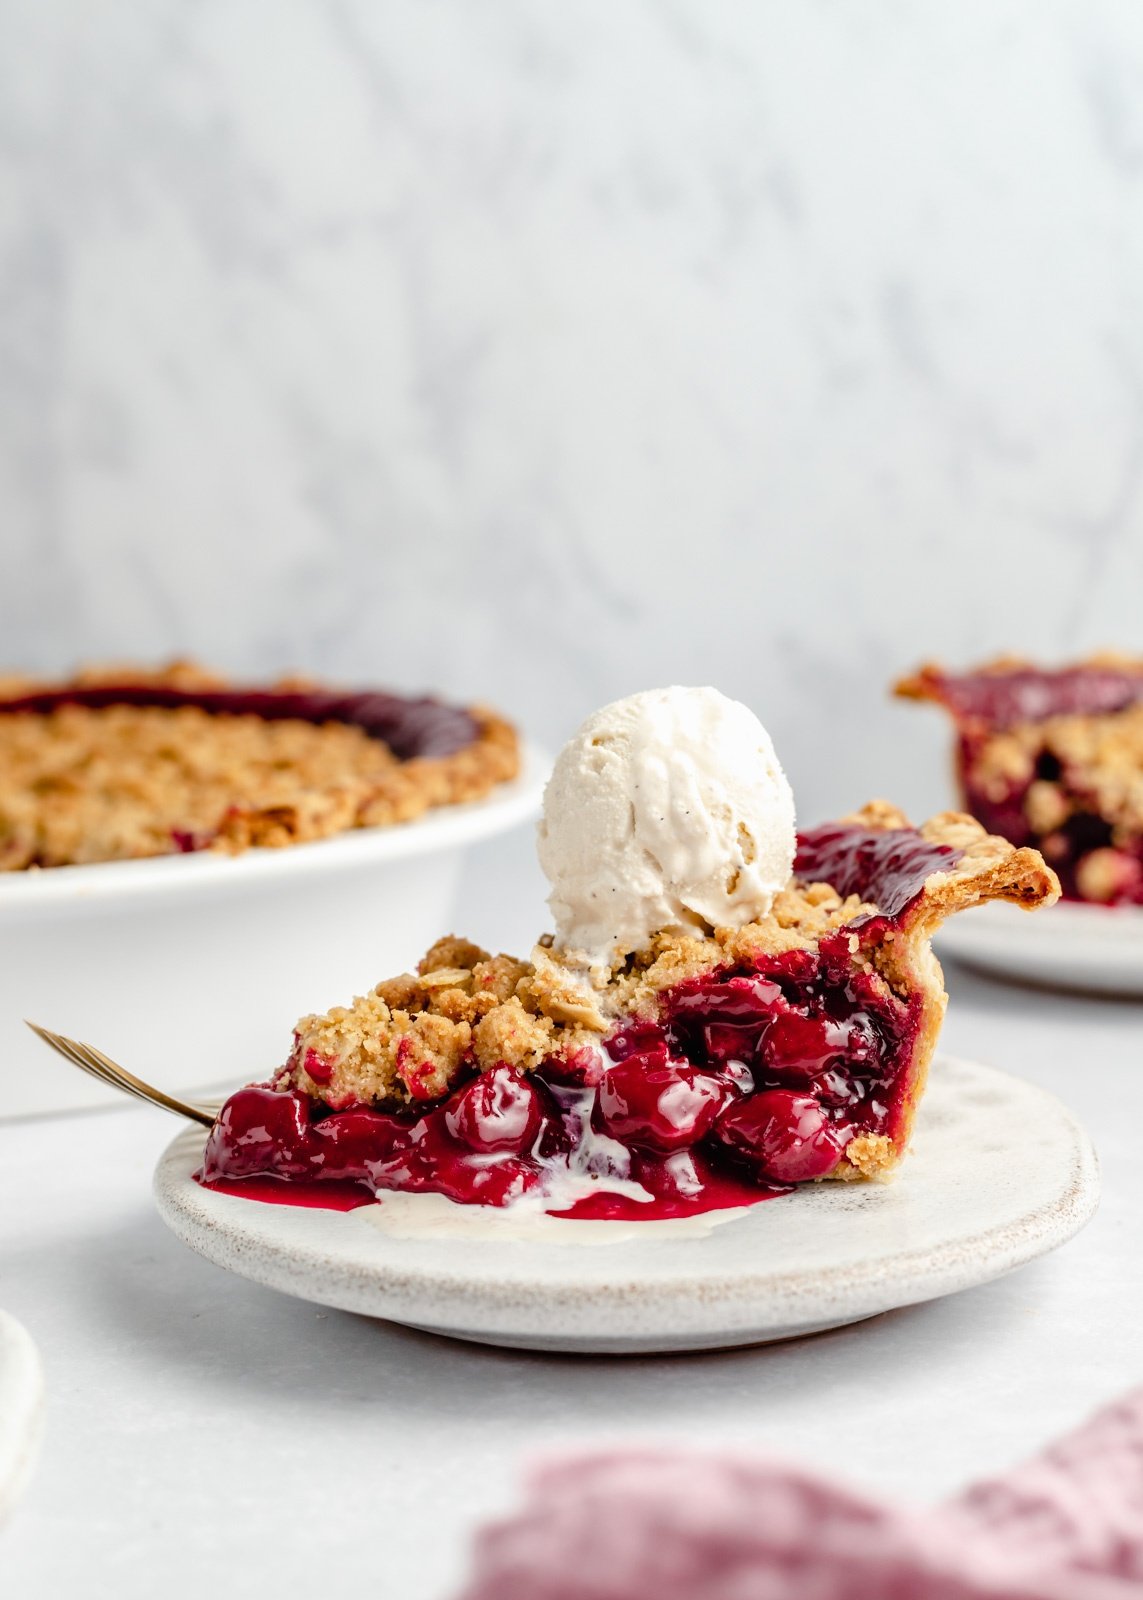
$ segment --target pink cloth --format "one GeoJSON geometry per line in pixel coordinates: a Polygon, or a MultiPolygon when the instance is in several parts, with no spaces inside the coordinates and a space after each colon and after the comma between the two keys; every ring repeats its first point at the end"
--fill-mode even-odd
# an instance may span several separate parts
{"type": "Polygon", "coordinates": [[[807,1473],[766,1464],[658,1449],[582,1455],[544,1467],[535,1475],[524,1511],[478,1536],[474,1577],[460,1600],[1140,1600],[1143,1595],[1143,1395],[1140,1390],[1006,1477],[980,1483],[934,1511],[907,1510],[861,1497],[807,1473]]]}

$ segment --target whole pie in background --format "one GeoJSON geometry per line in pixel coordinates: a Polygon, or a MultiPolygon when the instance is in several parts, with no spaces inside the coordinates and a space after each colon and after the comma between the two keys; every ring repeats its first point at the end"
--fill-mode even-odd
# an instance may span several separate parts
{"type": "Polygon", "coordinates": [[[958,674],[929,663],[895,685],[897,696],[936,702],[951,714],[957,732],[956,769],[964,806],[988,829],[1021,846],[1035,846],[1058,873],[1066,898],[1108,905],[1143,905],[1143,659],[1106,653],[1065,667],[1043,668],[1017,658],[1001,658],[958,674]]]}
{"type": "Polygon", "coordinates": [[[16,871],[207,850],[234,853],[253,847],[279,847],[331,836],[346,830],[407,822],[433,808],[479,799],[519,771],[519,748],[515,729],[495,712],[374,690],[346,691],[293,677],[265,687],[238,686],[192,663],[178,662],[154,671],[122,666],[87,669],[63,684],[8,677],[0,681],[0,870],[16,871]]]}

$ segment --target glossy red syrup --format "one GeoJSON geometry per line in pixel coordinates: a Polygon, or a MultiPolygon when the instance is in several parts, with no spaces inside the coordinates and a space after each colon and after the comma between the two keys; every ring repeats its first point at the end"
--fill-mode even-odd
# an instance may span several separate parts
{"type": "Polygon", "coordinates": [[[103,710],[115,706],[167,708],[196,707],[211,714],[250,715],[269,721],[290,719],[319,724],[332,721],[358,726],[372,737],[384,742],[400,759],[447,756],[473,742],[478,727],[467,711],[429,697],[414,698],[373,691],[340,692],[313,689],[292,691],[274,689],[184,690],[165,686],[100,684],[44,690],[0,701],[0,713],[27,712],[46,714],[68,704],[103,710]]]}
{"type": "Polygon", "coordinates": [[[198,1173],[195,1177],[207,1187],[217,1192],[272,1204],[347,1212],[375,1202],[376,1195],[360,1183],[346,1181],[317,1182],[301,1180],[289,1181],[274,1177],[251,1177],[241,1180],[218,1178],[206,1181],[198,1173]]]}
{"type": "MultiPolygon", "coordinates": [[[[745,1207],[791,1192],[790,1187],[766,1187],[731,1176],[709,1174],[700,1199],[674,1194],[654,1195],[650,1201],[638,1201],[611,1191],[585,1197],[570,1207],[549,1213],[558,1218],[577,1220],[665,1220],[696,1215],[707,1211],[745,1207]]],[[[362,1183],[347,1181],[288,1180],[264,1176],[237,1180],[218,1177],[206,1180],[200,1171],[195,1177],[203,1186],[220,1193],[271,1204],[345,1212],[376,1202],[377,1194],[362,1183]]]]}
{"type": "Polygon", "coordinates": [[[927,877],[935,871],[948,870],[962,855],[952,847],[928,842],[914,829],[866,830],[833,822],[800,834],[794,869],[802,880],[828,882],[843,896],[856,894],[880,908],[876,917],[860,919],[850,925],[851,929],[870,924],[878,929],[898,921],[917,898],[927,877]]]}
{"type": "MultiPolygon", "coordinates": [[[[598,1220],[637,1221],[668,1220],[716,1210],[746,1207],[791,1192],[789,1187],[765,1188],[733,1178],[719,1177],[710,1180],[699,1203],[682,1197],[656,1196],[644,1203],[610,1191],[588,1196],[569,1207],[549,1213],[554,1217],[572,1220],[598,1220]]],[[[374,1203],[379,1196],[362,1184],[347,1182],[291,1181],[270,1177],[253,1177],[241,1180],[218,1178],[207,1180],[199,1172],[195,1179],[212,1191],[271,1204],[346,1212],[374,1203]]]]}
{"type": "Polygon", "coordinates": [[[552,1212],[553,1216],[575,1220],[653,1221],[688,1217],[712,1211],[745,1207],[792,1192],[789,1186],[763,1186],[734,1176],[711,1173],[707,1176],[700,1198],[690,1199],[681,1195],[657,1194],[648,1202],[641,1202],[620,1194],[604,1192],[581,1199],[569,1208],[552,1212]]]}
{"type": "Polygon", "coordinates": [[[361,1106],[332,1110],[295,1092],[253,1086],[227,1101],[207,1142],[200,1181],[263,1199],[281,1199],[296,1188],[311,1205],[328,1185],[342,1206],[388,1190],[440,1193],[457,1202],[504,1206],[528,1193],[543,1193],[553,1174],[592,1169],[600,1190],[555,1214],[579,1218],[661,1219],[756,1202],[829,1173],[857,1133],[902,1134],[904,1074],[914,1055],[921,1019],[919,998],[902,1001],[853,961],[852,929],[862,938],[905,917],[930,873],[958,859],[956,850],[928,844],[910,829],[877,833],[831,825],[801,837],[798,872],[879,903],[877,916],[825,937],[815,951],[792,951],[687,981],[663,997],[658,1019],[634,1021],[613,1030],[601,1051],[581,1050],[571,1059],[553,1058],[529,1074],[502,1064],[461,1084],[444,1103],[398,1117],[361,1106]],[[615,1193],[614,1181],[635,1182],[652,1196],[646,1203],[615,1193]]]}

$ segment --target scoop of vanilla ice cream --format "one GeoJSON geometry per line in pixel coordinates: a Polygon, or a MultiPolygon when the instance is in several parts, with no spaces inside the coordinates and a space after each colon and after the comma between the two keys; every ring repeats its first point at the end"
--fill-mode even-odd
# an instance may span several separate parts
{"type": "Polygon", "coordinates": [[[741,926],[766,914],[791,875],[796,844],[793,795],[766,730],[747,707],[712,688],[673,687],[636,694],[595,711],[560,752],[546,790],[538,837],[539,861],[553,888],[549,900],[559,945],[597,967],[645,944],[661,928],[741,926]]]}

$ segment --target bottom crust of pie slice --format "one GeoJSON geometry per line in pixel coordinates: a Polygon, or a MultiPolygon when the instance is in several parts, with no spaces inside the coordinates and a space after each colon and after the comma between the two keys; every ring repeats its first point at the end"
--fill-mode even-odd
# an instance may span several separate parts
{"type": "Polygon", "coordinates": [[[764,921],[704,937],[667,930],[619,965],[603,985],[587,988],[571,957],[542,942],[529,963],[494,955],[453,936],[437,943],[414,973],[384,982],[351,1006],[299,1022],[290,1059],[270,1083],[242,1090],[228,1101],[209,1136],[201,1178],[213,1185],[269,1177],[291,1184],[358,1183],[370,1194],[390,1189],[437,1192],[463,1203],[503,1205],[529,1197],[549,1211],[578,1216],[672,1216],[762,1198],[803,1182],[886,1178],[905,1155],[947,1000],[930,937],[944,917],[988,900],[1005,899],[1032,909],[1057,897],[1059,884],[1038,854],[989,835],[970,817],[948,812],[914,830],[897,810],[878,801],[851,817],[801,835],[794,879],[764,921]]]}

